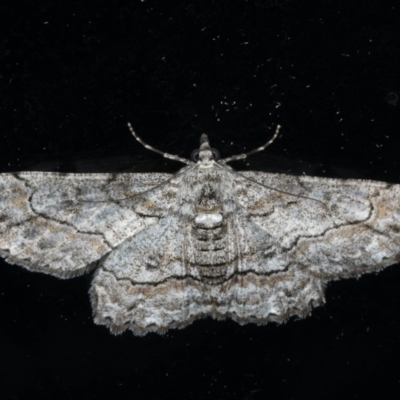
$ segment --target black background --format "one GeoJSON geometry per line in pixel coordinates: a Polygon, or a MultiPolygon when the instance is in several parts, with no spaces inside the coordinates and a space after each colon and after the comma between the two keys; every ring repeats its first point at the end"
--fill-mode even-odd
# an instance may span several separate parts
{"type": "MultiPolygon", "coordinates": [[[[188,158],[203,131],[209,133],[211,143],[224,157],[257,147],[270,138],[278,122],[283,126],[281,136],[267,151],[233,165],[236,169],[251,169],[342,178],[367,178],[399,183],[399,132],[400,10],[396,2],[374,0],[300,1],[289,0],[229,1],[105,1],[87,2],[41,0],[0,5],[0,171],[41,170],[76,172],[177,171],[182,165],[145,150],[133,139],[125,125],[129,120],[144,140],[158,148],[188,158]]],[[[328,284],[325,303],[304,320],[292,319],[283,325],[241,326],[231,321],[201,320],[184,329],[138,337],[129,332],[114,337],[106,328],[93,324],[89,296],[90,275],[64,281],[0,262],[0,363],[1,399],[95,399],[103,397],[142,399],[303,399],[363,399],[371,396],[397,400],[400,393],[400,266],[354,279],[328,284]]]]}

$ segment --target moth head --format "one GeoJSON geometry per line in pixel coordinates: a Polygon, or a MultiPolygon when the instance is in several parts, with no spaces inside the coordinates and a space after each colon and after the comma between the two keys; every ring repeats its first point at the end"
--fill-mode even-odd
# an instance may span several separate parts
{"type": "Polygon", "coordinates": [[[211,165],[212,161],[216,161],[220,158],[220,154],[218,150],[211,148],[209,142],[207,134],[202,134],[200,140],[200,148],[193,151],[191,155],[191,159],[195,162],[199,162],[205,165],[211,165]]]}

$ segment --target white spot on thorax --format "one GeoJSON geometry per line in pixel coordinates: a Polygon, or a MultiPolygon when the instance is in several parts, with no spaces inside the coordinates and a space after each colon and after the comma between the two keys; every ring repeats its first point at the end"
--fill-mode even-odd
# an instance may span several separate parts
{"type": "Polygon", "coordinates": [[[210,228],[215,227],[221,225],[223,218],[222,214],[218,213],[200,213],[195,217],[194,224],[199,227],[210,228]]]}

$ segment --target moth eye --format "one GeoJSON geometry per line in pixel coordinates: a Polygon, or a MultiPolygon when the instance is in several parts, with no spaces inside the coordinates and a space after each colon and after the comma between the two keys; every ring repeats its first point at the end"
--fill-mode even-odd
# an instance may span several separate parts
{"type": "Polygon", "coordinates": [[[217,149],[213,148],[211,148],[212,156],[213,154],[213,159],[216,161],[220,159],[220,153],[217,149]]]}
{"type": "Polygon", "coordinates": [[[191,160],[195,162],[197,162],[199,159],[199,150],[197,149],[198,150],[193,150],[191,154],[191,160]]]}

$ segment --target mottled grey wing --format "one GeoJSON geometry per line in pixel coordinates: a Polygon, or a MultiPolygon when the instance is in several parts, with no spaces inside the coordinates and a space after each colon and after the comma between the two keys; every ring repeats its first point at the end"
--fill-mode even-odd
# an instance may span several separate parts
{"type": "Polygon", "coordinates": [[[188,267],[185,260],[185,234],[187,225],[173,213],[163,218],[157,225],[151,226],[125,241],[106,257],[97,271],[92,283],[91,296],[95,322],[109,327],[113,333],[119,333],[130,328],[136,335],[142,335],[152,331],[162,333],[171,328],[182,327],[202,315],[207,314],[210,303],[207,299],[209,293],[204,288],[204,284],[199,280],[195,270],[188,267]]]}
{"type": "Polygon", "coordinates": [[[299,177],[280,174],[273,174],[258,172],[242,172],[236,178],[238,202],[249,215],[250,219],[266,231],[279,243],[296,268],[304,268],[315,276],[325,280],[359,275],[363,273],[381,269],[400,261],[400,185],[364,180],[345,180],[303,176],[299,177]]]}
{"type": "Polygon", "coordinates": [[[93,265],[99,259],[126,239],[153,223],[161,216],[166,213],[169,206],[165,199],[171,175],[158,173],[114,174],[68,174],[45,172],[0,173],[0,254],[9,262],[34,270],[65,278],[81,274],[93,265]]]}
{"type": "Polygon", "coordinates": [[[309,314],[312,308],[324,302],[324,285],[327,280],[352,276],[379,269],[394,263],[399,259],[400,249],[400,186],[385,183],[357,180],[343,180],[293,176],[255,172],[244,172],[235,175],[235,194],[238,204],[238,209],[233,218],[238,246],[238,261],[235,273],[230,280],[230,287],[220,297],[230,298],[225,314],[240,323],[256,322],[263,325],[270,321],[281,322],[294,315],[303,317],[309,314]]]}

